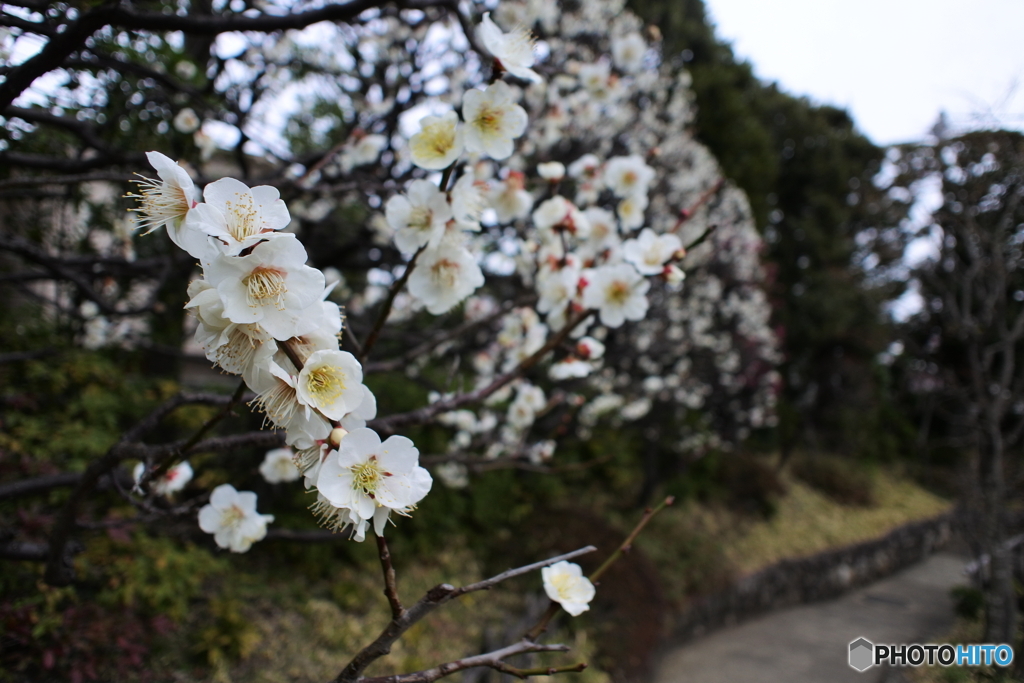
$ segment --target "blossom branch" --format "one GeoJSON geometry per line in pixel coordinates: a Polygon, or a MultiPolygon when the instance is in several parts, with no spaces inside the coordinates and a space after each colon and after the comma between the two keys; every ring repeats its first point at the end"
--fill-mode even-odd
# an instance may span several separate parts
{"type": "MultiPolygon", "coordinates": [[[[355,683],[360,680],[361,674],[373,662],[389,653],[392,645],[410,628],[439,606],[468,593],[488,589],[500,582],[538,569],[563,560],[567,560],[597,550],[592,545],[560,556],[507,571],[485,580],[457,588],[447,584],[441,584],[431,589],[411,607],[390,622],[376,639],[357,654],[334,680],[334,683],[355,683]]],[[[442,675],[447,675],[461,669],[455,669],[442,675]]]]}
{"type": "Polygon", "coordinates": [[[540,349],[522,361],[510,371],[496,378],[489,384],[475,391],[440,400],[422,408],[371,421],[367,424],[377,430],[393,433],[396,427],[407,425],[423,424],[431,420],[439,414],[457,409],[464,405],[482,401],[517,378],[531,368],[562,343],[577,326],[585,321],[594,311],[586,310],[578,313],[557,333],[550,338],[540,349]]]}
{"type": "Polygon", "coordinates": [[[630,550],[635,539],[651,520],[664,509],[674,504],[675,500],[674,496],[667,496],[660,504],[653,508],[646,508],[640,520],[636,526],[623,542],[589,578],[596,586],[599,582],[600,577],[624,554],[630,550]]]}
{"type": "MultiPolygon", "coordinates": [[[[37,78],[61,66],[66,59],[83,46],[91,35],[106,25],[135,30],[166,31],[180,31],[189,35],[215,36],[222,33],[239,31],[268,33],[290,29],[301,29],[322,21],[350,21],[366,10],[385,4],[379,0],[352,0],[342,4],[332,4],[312,10],[281,15],[261,14],[257,16],[231,15],[226,16],[180,15],[136,11],[127,5],[119,3],[107,3],[82,14],[78,20],[68,25],[65,30],[48,41],[40,52],[9,72],[4,83],[0,84],[0,110],[4,110],[37,78]]],[[[445,4],[431,0],[406,0],[397,4],[402,7],[420,9],[445,4]]]]}
{"type": "MultiPolygon", "coordinates": [[[[592,583],[597,585],[600,578],[615,561],[630,550],[634,541],[650,520],[664,509],[674,503],[674,497],[670,496],[654,508],[647,508],[638,523],[623,542],[602,564],[589,578],[592,583]]],[[[535,625],[523,637],[529,640],[534,640],[544,632],[551,620],[562,608],[559,603],[552,601],[548,608],[535,625]]]]}
{"type": "MultiPolygon", "coordinates": [[[[677,222],[669,232],[675,233],[680,227],[693,216],[698,209],[706,203],[724,187],[725,183],[725,178],[719,178],[708,190],[701,194],[695,202],[688,207],[681,210],[677,222]]],[[[697,244],[686,248],[691,248],[697,244]]]]}
{"type": "Polygon", "coordinates": [[[389,316],[395,299],[410,277],[419,257],[426,248],[425,246],[419,248],[407,264],[405,270],[400,278],[393,283],[383,304],[374,325],[366,339],[361,345],[360,361],[365,361],[380,335],[381,331],[389,316]]]}

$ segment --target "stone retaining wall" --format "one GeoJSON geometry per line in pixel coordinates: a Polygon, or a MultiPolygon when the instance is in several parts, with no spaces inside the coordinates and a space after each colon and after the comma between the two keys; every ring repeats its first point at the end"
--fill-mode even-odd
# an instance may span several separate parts
{"type": "Polygon", "coordinates": [[[798,559],[786,560],[738,580],[730,588],[715,594],[694,599],[683,611],[674,617],[671,631],[673,644],[685,642],[717,628],[730,625],[757,615],[785,607],[836,597],[850,590],[887,576],[926,557],[949,542],[953,525],[953,512],[932,519],[905,525],[880,538],[798,559]]]}

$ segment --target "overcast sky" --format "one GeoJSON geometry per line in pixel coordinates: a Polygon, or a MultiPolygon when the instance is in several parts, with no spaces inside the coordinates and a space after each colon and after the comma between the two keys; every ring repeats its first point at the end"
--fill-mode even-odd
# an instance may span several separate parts
{"type": "Polygon", "coordinates": [[[945,109],[955,127],[963,127],[978,123],[1024,129],[1024,0],[705,0],[720,37],[732,42],[736,53],[752,62],[759,78],[778,81],[785,91],[849,109],[861,130],[879,145],[921,139],[936,121],[940,110],[945,109]]]}

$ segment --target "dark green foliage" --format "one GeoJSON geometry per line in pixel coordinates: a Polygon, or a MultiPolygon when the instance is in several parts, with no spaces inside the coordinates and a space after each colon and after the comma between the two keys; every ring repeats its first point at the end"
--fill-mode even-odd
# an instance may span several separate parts
{"type": "Polygon", "coordinates": [[[680,499],[695,498],[703,502],[719,502],[738,512],[764,517],[771,517],[775,511],[778,498],[785,494],[786,489],[778,474],[777,469],[767,457],[746,453],[724,453],[716,452],[702,458],[667,484],[666,491],[680,499]]]}
{"type": "Polygon", "coordinates": [[[851,461],[835,457],[819,455],[797,457],[792,464],[792,473],[807,484],[830,497],[838,503],[855,506],[871,506],[876,502],[870,475],[851,461]]]}
{"type": "Polygon", "coordinates": [[[972,621],[978,619],[982,613],[984,605],[984,593],[979,589],[967,586],[958,586],[951,589],[950,594],[954,602],[954,608],[958,616],[972,621]]]}

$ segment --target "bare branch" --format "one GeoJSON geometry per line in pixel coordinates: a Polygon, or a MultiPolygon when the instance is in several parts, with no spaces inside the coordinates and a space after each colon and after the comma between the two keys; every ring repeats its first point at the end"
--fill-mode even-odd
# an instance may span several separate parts
{"type": "Polygon", "coordinates": [[[384,302],[381,307],[374,325],[366,339],[362,342],[360,360],[365,361],[376,342],[382,329],[388,318],[392,309],[393,303],[398,294],[405,285],[411,275],[419,257],[426,248],[424,244],[413,256],[406,265],[402,276],[393,283],[384,302]]]}
{"type": "Polygon", "coordinates": [[[190,403],[219,403],[229,399],[223,396],[214,394],[179,394],[159,406],[130,430],[102,456],[89,464],[64,507],[59,513],[50,534],[49,552],[44,579],[51,585],[59,586],[68,584],[73,580],[74,574],[65,550],[75,525],[75,519],[79,507],[86,497],[96,486],[100,478],[126,459],[137,457],[141,459],[148,455],[148,448],[137,441],[157,426],[161,420],[178,407],[190,403]]]}
{"type": "Polygon", "coordinates": [[[390,372],[403,368],[412,360],[420,357],[448,341],[461,338],[470,331],[477,327],[489,324],[504,315],[517,305],[530,305],[533,301],[522,301],[518,304],[507,302],[491,315],[468,321],[454,328],[439,333],[396,358],[385,361],[364,364],[364,373],[369,374],[376,372],[390,372]]]}
{"type": "Polygon", "coordinates": [[[53,489],[76,485],[81,479],[82,473],[69,472],[60,474],[36,477],[0,484],[0,500],[46,492],[53,489]]]}
{"type": "Polygon", "coordinates": [[[405,610],[399,618],[393,618],[377,638],[356,655],[334,680],[334,683],[355,683],[360,680],[361,674],[372,662],[389,653],[392,645],[411,627],[441,605],[460,596],[468,593],[487,589],[506,579],[529,572],[565,559],[569,559],[596,550],[589,546],[570,553],[516,569],[509,570],[489,579],[459,588],[446,584],[441,584],[431,589],[409,609],[405,610]]]}
{"type": "Polygon", "coordinates": [[[560,644],[545,645],[532,642],[524,639],[519,642],[491,652],[446,663],[427,670],[403,675],[365,678],[360,679],[360,683],[429,683],[457,672],[476,667],[489,667],[520,678],[525,678],[531,675],[541,675],[563,671],[582,671],[587,665],[580,664],[562,668],[547,668],[535,670],[523,670],[503,663],[504,659],[515,655],[536,652],[564,652],[569,650],[568,646],[560,644]]]}
{"type": "MultiPolygon", "coordinates": [[[[633,543],[638,535],[653,517],[669,506],[674,505],[674,497],[669,496],[653,509],[647,508],[638,523],[623,542],[589,578],[597,586],[600,578],[614,562],[631,549],[633,543]]],[[[551,620],[561,609],[561,605],[553,600],[547,610],[533,627],[525,634],[524,638],[531,641],[536,640],[546,629],[551,620]]]]}
{"type": "Polygon", "coordinates": [[[396,573],[391,558],[389,549],[385,537],[377,535],[376,538],[378,549],[379,558],[381,562],[385,585],[384,593],[388,600],[391,610],[393,620],[401,619],[405,612],[398,595],[396,573]]]}

